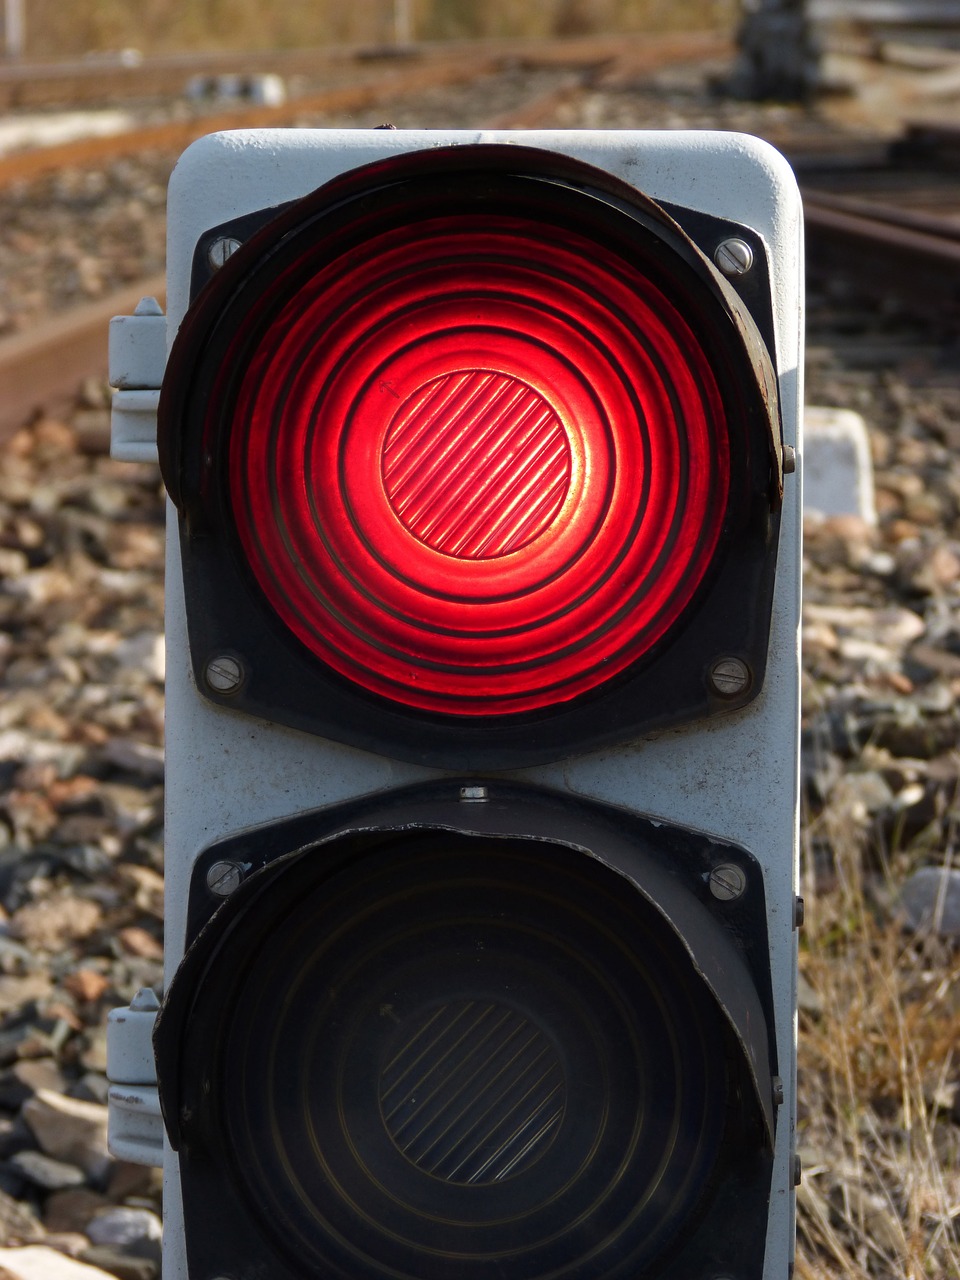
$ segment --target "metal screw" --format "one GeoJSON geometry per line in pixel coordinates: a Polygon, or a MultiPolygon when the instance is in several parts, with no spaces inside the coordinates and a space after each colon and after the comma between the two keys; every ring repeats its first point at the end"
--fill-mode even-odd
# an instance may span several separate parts
{"type": "Polygon", "coordinates": [[[773,1104],[778,1107],[783,1105],[785,1098],[783,1079],[776,1075],[772,1079],[772,1092],[773,1104]]]}
{"type": "Polygon", "coordinates": [[[800,1186],[802,1179],[802,1163],[800,1155],[795,1155],[793,1161],[793,1176],[794,1186],[800,1186]]]}
{"type": "Polygon", "coordinates": [[[799,929],[803,927],[805,914],[805,906],[803,897],[796,895],[794,907],[794,928],[799,929]]]}
{"type": "Polygon", "coordinates": [[[796,469],[796,451],[794,447],[789,445],[784,445],[782,451],[782,470],[784,475],[793,474],[796,469]]]}
{"type": "Polygon", "coordinates": [[[743,275],[750,271],[754,262],[754,256],[752,248],[744,239],[734,237],[722,241],[715,250],[714,259],[716,264],[723,274],[731,277],[735,277],[743,275]]]}
{"type": "Polygon", "coordinates": [[[460,799],[464,802],[485,802],[488,798],[488,790],[486,786],[478,785],[460,787],[460,799]]]}
{"type": "Polygon", "coordinates": [[[715,661],[710,669],[708,677],[715,692],[724,697],[736,697],[748,688],[751,681],[750,667],[741,659],[734,657],[723,657],[715,661]]]}
{"type": "Polygon", "coordinates": [[[208,662],[204,672],[204,677],[211,690],[223,694],[229,694],[235,692],[243,682],[244,676],[244,670],[241,662],[234,656],[227,654],[222,654],[213,658],[208,662]]]}
{"type": "Polygon", "coordinates": [[[731,901],[740,897],[746,889],[746,876],[743,870],[735,864],[722,864],[712,869],[709,875],[708,880],[710,891],[716,899],[723,901],[731,901]]]}
{"type": "Polygon", "coordinates": [[[223,236],[216,239],[211,243],[207,251],[207,261],[212,270],[218,271],[240,247],[242,242],[235,238],[223,236]]]}
{"type": "Polygon", "coordinates": [[[229,897],[239,886],[243,878],[244,867],[240,863],[228,860],[214,862],[208,869],[206,875],[206,885],[213,894],[219,897],[229,897]]]}

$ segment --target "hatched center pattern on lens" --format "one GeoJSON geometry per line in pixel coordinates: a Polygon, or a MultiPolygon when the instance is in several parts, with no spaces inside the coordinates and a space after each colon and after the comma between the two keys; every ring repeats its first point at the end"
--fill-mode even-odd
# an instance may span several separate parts
{"type": "Polygon", "coordinates": [[[543,1155],[557,1134],[564,1109],[565,1085],[561,1064],[550,1041],[529,1019],[507,1006],[479,1001],[459,1001],[424,1011],[406,1020],[394,1045],[394,1055],[381,1072],[379,1095],[383,1120],[395,1145],[418,1168],[448,1182],[479,1185],[497,1182],[522,1172],[543,1155]]]}
{"type": "Polygon", "coordinates": [[[450,373],[426,383],[405,401],[394,417],[383,446],[382,475],[389,502],[399,519],[420,542],[449,556],[467,559],[487,559],[517,551],[545,531],[561,507],[571,482],[572,460],[568,436],[556,412],[541,394],[516,377],[482,370],[450,373]]]}

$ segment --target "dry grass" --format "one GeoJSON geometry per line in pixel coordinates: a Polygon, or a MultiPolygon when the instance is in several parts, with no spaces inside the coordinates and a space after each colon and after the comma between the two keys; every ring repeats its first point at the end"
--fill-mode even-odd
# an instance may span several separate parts
{"type": "Polygon", "coordinates": [[[809,989],[801,993],[799,1145],[805,1169],[798,1204],[798,1280],[960,1277],[960,1135],[955,1087],[960,1075],[960,956],[933,937],[907,934],[889,909],[888,885],[901,882],[910,862],[907,855],[879,859],[881,871],[867,875],[863,869],[878,859],[876,844],[840,797],[806,828],[804,894],[808,910],[801,955],[801,974],[809,989]],[[814,848],[819,866],[830,870],[813,875],[814,848]]]}
{"type": "MultiPolygon", "coordinates": [[[[310,47],[344,43],[380,43],[393,39],[395,4],[402,0],[354,0],[348,5],[335,0],[280,0],[268,6],[257,0],[183,0],[174,6],[167,0],[142,0],[136,5],[120,0],[32,0],[27,13],[27,54],[31,57],[58,57],[132,46],[148,53],[192,48],[235,49],[310,47]]],[[[488,36],[549,37],[611,30],[640,31],[731,29],[736,20],[737,0],[619,0],[528,0],[527,5],[508,0],[407,0],[413,34],[419,40],[488,36]]]]}

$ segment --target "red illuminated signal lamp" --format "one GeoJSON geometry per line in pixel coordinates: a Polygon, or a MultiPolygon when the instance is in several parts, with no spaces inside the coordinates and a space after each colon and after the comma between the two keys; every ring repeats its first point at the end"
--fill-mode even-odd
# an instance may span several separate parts
{"type": "Polygon", "coordinates": [[[160,405],[159,440],[164,480],[181,514],[192,657],[198,685],[208,697],[321,735],[408,759],[464,767],[525,765],[744,704],[761,687],[769,622],[782,468],[774,373],[769,354],[747,307],[670,215],[637,191],[588,165],[515,146],[462,146],[392,158],[352,172],[293,205],[211,231],[246,243],[199,292],[173,347],[160,405]],[[709,666],[726,655],[739,658],[751,677],[734,696],[710,686],[709,666]],[[203,673],[222,652],[235,655],[245,678],[229,694],[210,688],[203,673]]]}

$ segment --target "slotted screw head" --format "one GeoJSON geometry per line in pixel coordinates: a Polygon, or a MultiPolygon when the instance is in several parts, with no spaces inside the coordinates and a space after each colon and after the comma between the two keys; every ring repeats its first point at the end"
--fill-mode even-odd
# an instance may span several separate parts
{"type": "Polygon", "coordinates": [[[206,883],[209,890],[218,897],[228,897],[238,888],[243,878],[243,867],[237,862],[226,860],[214,862],[209,868],[206,875],[206,883]]]}
{"type": "Polygon", "coordinates": [[[751,270],[754,260],[753,248],[744,240],[737,237],[732,237],[721,242],[715,250],[714,261],[722,273],[732,278],[743,275],[751,270]]]}
{"type": "Polygon", "coordinates": [[[241,241],[235,238],[226,236],[215,239],[210,245],[207,252],[208,265],[215,271],[219,270],[226,262],[241,246],[241,241]]]}
{"type": "Polygon", "coordinates": [[[741,897],[746,887],[746,876],[741,867],[732,864],[722,864],[712,869],[709,875],[709,884],[710,890],[714,897],[721,901],[731,901],[741,897]]]}
{"type": "Polygon", "coordinates": [[[737,657],[723,657],[715,661],[709,671],[709,680],[715,692],[723,697],[734,697],[745,691],[751,682],[751,673],[748,664],[737,657]]]}
{"type": "Polygon", "coordinates": [[[204,672],[204,677],[209,688],[217,693],[228,694],[234,692],[240,687],[244,677],[244,671],[241,662],[234,655],[224,654],[213,658],[208,662],[204,672]]]}

